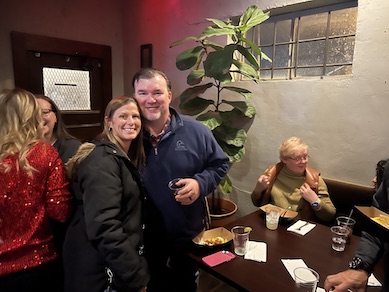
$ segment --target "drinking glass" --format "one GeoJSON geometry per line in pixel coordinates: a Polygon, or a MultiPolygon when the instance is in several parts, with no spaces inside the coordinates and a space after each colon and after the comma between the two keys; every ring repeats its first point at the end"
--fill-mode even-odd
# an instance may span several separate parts
{"type": "Polygon", "coordinates": [[[333,226],[331,227],[332,239],[332,248],[336,251],[341,252],[345,250],[346,241],[349,234],[350,233],[348,228],[347,227],[339,226],[333,226]]]}
{"type": "Polygon", "coordinates": [[[298,292],[316,292],[317,285],[319,281],[319,274],[314,270],[310,268],[304,267],[299,267],[295,269],[294,268],[295,286],[295,291],[298,292]]]}
{"type": "Polygon", "coordinates": [[[268,209],[266,213],[266,227],[271,230],[275,230],[279,227],[278,226],[280,215],[279,211],[275,209],[268,209]]]}
{"type": "Polygon", "coordinates": [[[349,233],[346,239],[346,243],[349,243],[351,238],[352,232],[353,234],[353,229],[356,222],[355,220],[350,217],[344,216],[340,216],[336,218],[337,224],[337,225],[345,227],[349,230],[349,233]]]}
{"type": "Polygon", "coordinates": [[[171,191],[172,191],[174,196],[176,196],[178,191],[184,187],[185,185],[186,184],[181,185],[177,185],[178,181],[182,179],[183,178],[176,178],[169,181],[168,186],[171,191]]]}
{"type": "Polygon", "coordinates": [[[231,229],[233,235],[233,239],[234,249],[235,254],[242,256],[246,253],[247,249],[247,243],[249,239],[249,237],[250,231],[245,230],[246,227],[242,226],[236,226],[231,229]]]}

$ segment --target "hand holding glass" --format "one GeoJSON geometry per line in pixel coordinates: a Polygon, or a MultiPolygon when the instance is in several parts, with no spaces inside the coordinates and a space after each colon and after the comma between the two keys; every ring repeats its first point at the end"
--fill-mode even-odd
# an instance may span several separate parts
{"type": "Polygon", "coordinates": [[[174,196],[176,196],[178,191],[184,187],[185,187],[186,184],[176,184],[181,180],[183,179],[181,178],[176,178],[169,181],[168,186],[171,191],[172,191],[174,196]]]}

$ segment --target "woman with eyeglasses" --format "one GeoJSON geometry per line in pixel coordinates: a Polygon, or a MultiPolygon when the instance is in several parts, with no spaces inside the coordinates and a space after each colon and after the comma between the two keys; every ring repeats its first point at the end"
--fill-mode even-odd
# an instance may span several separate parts
{"type": "Polygon", "coordinates": [[[327,222],[331,222],[335,216],[336,210],[330,198],[327,187],[319,172],[307,166],[309,158],[308,151],[308,147],[301,138],[291,137],[282,143],[279,148],[279,156],[281,161],[277,164],[269,166],[264,173],[260,176],[252,193],[251,198],[254,205],[261,206],[270,202],[279,207],[299,212],[300,218],[317,221],[327,222]]]}
{"type": "MultiPolygon", "coordinates": [[[[36,95],[37,101],[41,109],[41,114],[43,122],[43,139],[54,147],[59,153],[60,157],[64,164],[75,154],[81,143],[78,139],[69,134],[65,127],[60,110],[59,109],[52,99],[44,95],[36,95]]],[[[68,227],[69,222],[58,222],[51,219],[51,227],[54,233],[54,241],[59,254],[59,259],[62,264],[62,255],[63,245],[65,238],[66,231],[68,227]]],[[[71,188],[69,192],[73,193],[71,188]]],[[[63,276],[63,271],[60,272],[63,276]]]]}
{"type": "Polygon", "coordinates": [[[59,153],[64,163],[66,163],[75,153],[81,144],[79,140],[69,134],[65,127],[60,111],[52,99],[44,95],[36,95],[38,103],[41,108],[42,112],[42,116],[44,123],[44,138],[47,142],[55,147],[59,153]]]}

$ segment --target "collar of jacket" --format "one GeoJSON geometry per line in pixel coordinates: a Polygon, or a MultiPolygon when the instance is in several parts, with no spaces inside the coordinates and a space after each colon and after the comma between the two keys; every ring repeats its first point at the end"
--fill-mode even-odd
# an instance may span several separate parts
{"type": "Polygon", "coordinates": [[[123,157],[128,159],[128,157],[125,153],[120,147],[113,143],[107,140],[105,140],[101,139],[103,140],[96,140],[92,142],[97,146],[104,146],[107,153],[108,153],[123,157]]]}
{"type": "MultiPolygon", "coordinates": [[[[175,132],[184,125],[182,118],[177,112],[174,108],[170,107],[169,106],[169,110],[171,115],[171,121],[169,129],[167,130],[165,134],[161,139],[160,141],[162,141],[171,134],[175,132]]],[[[150,141],[150,134],[146,129],[144,132],[144,137],[149,143],[150,141]]]]}
{"type": "MultiPolygon", "coordinates": [[[[283,162],[279,162],[279,163],[269,166],[265,173],[269,178],[269,182],[270,182],[269,186],[266,191],[263,195],[262,197],[262,201],[261,205],[266,204],[270,201],[270,197],[272,186],[273,186],[275,181],[278,174],[284,166],[285,165],[283,162]]],[[[305,181],[311,188],[313,190],[317,193],[318,191],[319,179],[320,173],[316,170],[309,167],[306,167],[305,176],[305,181]]]]}

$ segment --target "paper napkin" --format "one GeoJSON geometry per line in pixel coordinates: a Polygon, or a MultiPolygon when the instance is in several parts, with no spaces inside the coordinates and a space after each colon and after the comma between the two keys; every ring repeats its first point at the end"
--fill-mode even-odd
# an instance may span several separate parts
{"type": "Polygon", "coordinates": [[[306,234],[313,229],[316,225],[317,224],[310,223],[306,221],[300,220],[298,220],[298,221],[289,227],[288,226],[287,231],[290,231],[301,235],[305,235],[306,234]],[[301,228],[301,229],[298,228],[302,227],[301,228]]]}
{"type": "Polygon", "coordinates": [[[382,285],[374,275],[375,274],[371,274],[368,279],[368,286],[382,286],[382,285]]]}
{"type": "Polygon", "coordinates": [[[298,268],[299,267],[308,267],[302,259],[281,259],[282,262],[289,273],[294,280],[294,269],[298,268]]]}
{"type": "Polygon", "coordinates": [[[244,257],[244,259],[256,261],[261,262],[266,262],[267,260],[267,244],[264,242],[262,242],[248,241],[247,246],[247,251],[244,257]]]}

